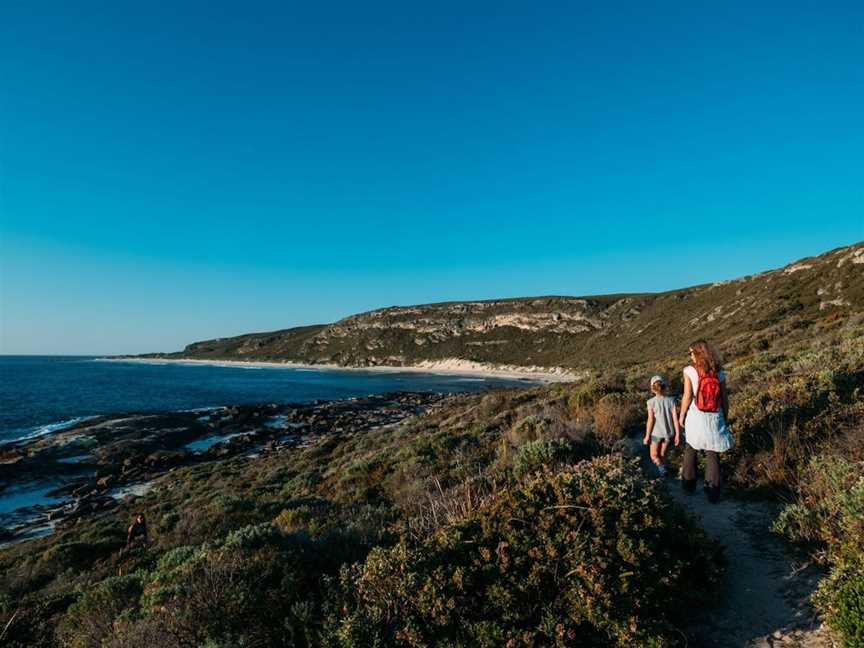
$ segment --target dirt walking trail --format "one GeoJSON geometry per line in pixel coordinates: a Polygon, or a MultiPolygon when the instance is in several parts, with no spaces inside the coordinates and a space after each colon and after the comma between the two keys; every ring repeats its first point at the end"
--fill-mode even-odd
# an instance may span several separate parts
{"type": "MultiPolygon", "coordinates": [[[[727,564],[725,577],[717,605],[691,612],[692,621],[685,629],[688,648],[841,648],[828,629],[822,625],[810,598],[824,572],[801,555],[795,555],[783,539],[770,532],[770,527],[780,508],[768,502],[736,499],[725,496],[716,504],[711,504],[703,492],[701,478],[695,494],[689,496],[683,492],[680,480],[671,474],[663,479],[673,499],[698,518],[706,532],[723,546],[727,564]]],[[[621,449],[626,456],[639,457],[646,476],[656,477],[657,473],[640,438],[628,438],[621,449]]]]}
{"type": "Polygon", "coordinates": [[[715,504],[709,503],[700,487],[694,495],[684,494],[678,480],[671,476],[666,478],[669,490],[675,500],[700,519],[707,533],[723,545],[727,563],[727,570],[720,601],[714,608],[697,611],[686,631],[691,648],[744,647],[761,648],[775,646],[798,648],[827,648],[837,646],[826,628],[822,626],[809,599],[822,573],[802,557],[792,556],[786,542],[768,531],[778,509],[769,503],[726,498],[715,504]]]}

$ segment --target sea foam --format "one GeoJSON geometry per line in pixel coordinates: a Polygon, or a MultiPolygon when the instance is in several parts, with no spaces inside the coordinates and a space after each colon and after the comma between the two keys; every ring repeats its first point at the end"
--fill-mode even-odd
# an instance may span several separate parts
{"type": "Polygon", "coordinates": [[[96,418],[96,414],[89,416],[81,416],[54,423],[39,426],[21,436],[6,440],[0,440],[0,445],[29,440],[50,434],[70,428],[82,422],[96,418]]]}

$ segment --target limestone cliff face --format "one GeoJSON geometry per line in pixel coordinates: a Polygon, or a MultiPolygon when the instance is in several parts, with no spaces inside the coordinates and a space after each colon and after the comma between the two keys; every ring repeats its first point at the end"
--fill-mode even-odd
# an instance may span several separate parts
{"type": "Polygon", "coordinates": [[[349,317],[330,325],[314,338],[313,344],[326,344],[329,339],[350,337],[362,331],[379,330],[398,330],[412,333],[414,344],[422,345],[475,334],[489,334],[502,329],[515,329],[535,333],[576,334],[599,330],[605,325],[605,319],[608,315],[594,300],[559,298],[541,299],[451,303],[404,308],[400,307],[387,308],[349,317]]]}
{"type": "Polygon", "coordinates": [[[460,302],[385,308],[350,316],[335,323],[193,343],[177,356],[205,358],[278,359],[357,366],[414,364],[452,358],[495,364],[575,367],[619,364],[665,357],[686,349],[688,342],[704,336],[736,351],[759,348],[772,336],[782,335],[791,327],[806,327],[819,320],[834,321],[864,314],[864,243],[858,243],[814,257],[800,260],[783,268],[746,277],[662,293],[585,297],[548,297],[460,302]]]}

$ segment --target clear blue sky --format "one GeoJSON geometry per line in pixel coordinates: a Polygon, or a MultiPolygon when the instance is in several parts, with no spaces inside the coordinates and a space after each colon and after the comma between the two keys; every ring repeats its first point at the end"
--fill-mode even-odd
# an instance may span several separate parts
{"type": "Polygon", "coordinates": [[[385,305],[508,296],[661,290],[751,273],[864,238],[864,3],[852,2],[617,3],[315,2],[41,3],[12,1],[0,7],[0,295],[2,302],[0,353],[114,353],[177,349],[194,340],[324,321],[385,305]]]}

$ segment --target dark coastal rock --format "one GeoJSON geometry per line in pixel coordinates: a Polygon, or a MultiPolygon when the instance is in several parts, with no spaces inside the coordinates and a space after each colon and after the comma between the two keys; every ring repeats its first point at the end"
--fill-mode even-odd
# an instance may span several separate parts
{"type": "Polygon", "coordinates": [[[94,476],[99,479],[108,475],[116,475],[122,471],[122,467],[112,464],[104,464],[98,466],[94,476]]]}
{"type": "Polygon", "coordinates": [[[8,450],[0,451],[0,464],[12,464],[22,460],[23,458],[21,451],[14,449],[10,449],[8,450]]]}
{"type": "Polygon", "coordinates": [[[81,467],[74,464],[70,464],[30,457],[24,457],[13,463],[0,464],[0,483],[20,483],[24,482],[78,474],[82,472],[81,467]]]}
{"type": "Polygon", "coordinates": [[[161,450],[151,453],[145,458],[144,462],[148,468],[152,469],[157,468],[167,468],[182,465],[188,461],[191,455],[189,451],[185,449],[171,451],[167,450],[161,450]]]}
{"type": "Polygon", "coordinates": [[[128,413],[99,417],[47,436],[3,448],[0,465],[0,491],[8,485],[29,481],[54,482],[57,486],[47,494],[60,500],[60,504],[33,508],[43,515],[19,531],[26,534],[38,525],[49,522],[64,526],[75,525],[81,518],[115,508],[130,486],[151,482],[180,467],[202,462],[222,461],[236,456],[285,451],[310,444],[322,436],[356,434],[400,421],[432,406],[444,397],[436,394],[398,393],[333,401],[317,401],[307,404],[234,405],[205,412],[173,412],[157,414],[128,413]],[[199,452],[190,451],[187,444],[212,438],[215,433],[226,438],[199,452]]]}

